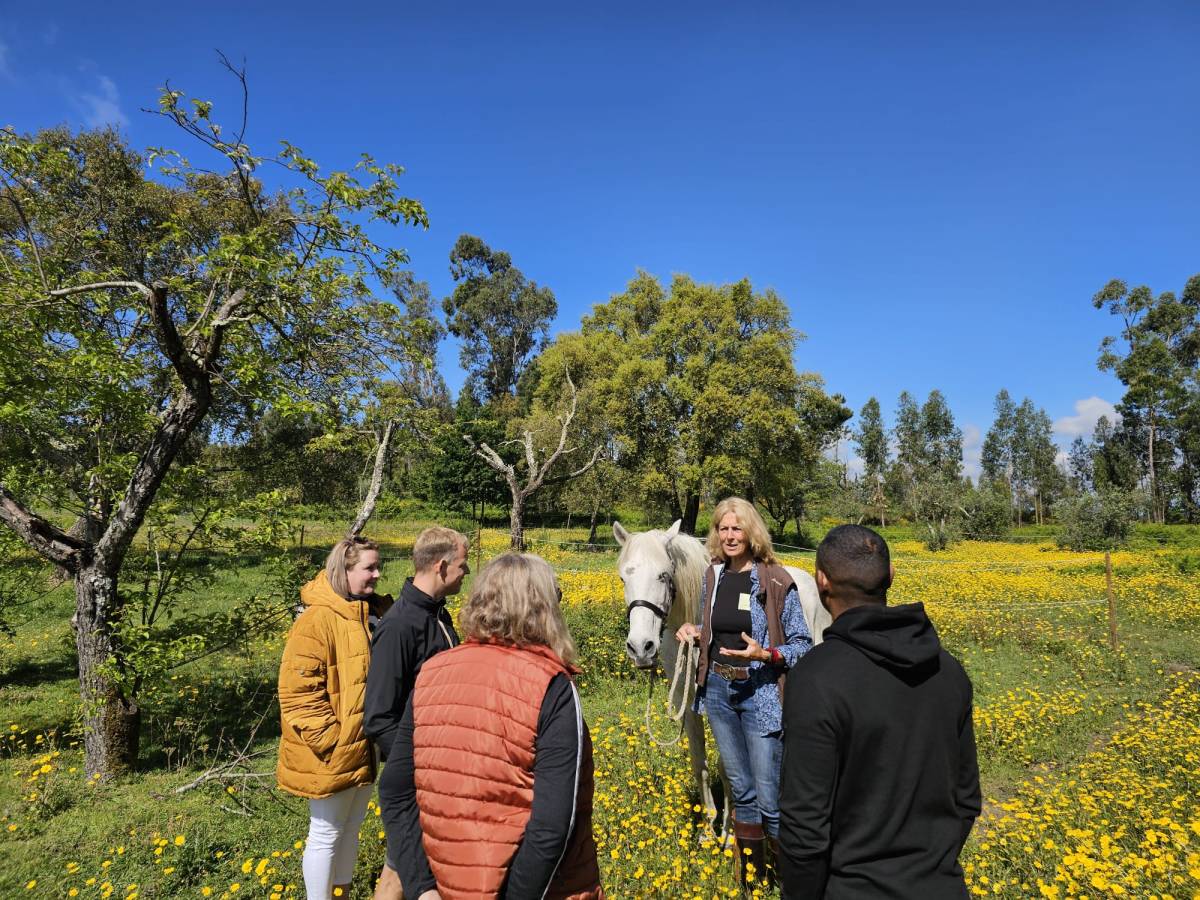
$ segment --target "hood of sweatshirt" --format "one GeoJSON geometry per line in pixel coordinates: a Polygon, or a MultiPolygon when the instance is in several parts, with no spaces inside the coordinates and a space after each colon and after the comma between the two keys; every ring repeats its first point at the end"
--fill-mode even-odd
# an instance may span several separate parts
{"type": "Polygon", "coordinates": [[[937,634],[921,603],[914,603],[892,606],[866,605],[852,608],[842,613],[824,632],[824,640],[840,640],[855,647],[875,663],[888,669],[905,671],[922,668],[938,657],[941,647],[937,634]]]}

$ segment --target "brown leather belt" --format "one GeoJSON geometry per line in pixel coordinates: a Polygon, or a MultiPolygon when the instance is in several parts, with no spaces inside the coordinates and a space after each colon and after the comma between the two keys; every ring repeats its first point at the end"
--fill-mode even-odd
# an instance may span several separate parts
{"type": "Polygon", "coordinates": [[[710,667],[712,673],[728,681],[739,681],[748,679],[750,676],[750,671],[749,667],[738,667],[732,666],[718,662],[713,662],[710,667]]]}

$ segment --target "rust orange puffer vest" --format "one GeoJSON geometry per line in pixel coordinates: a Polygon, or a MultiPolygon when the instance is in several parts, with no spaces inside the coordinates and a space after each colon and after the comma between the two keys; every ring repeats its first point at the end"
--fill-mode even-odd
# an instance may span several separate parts
{"type": "MultiPolygon", "coordinates": [[[[548,647],[521,648],[470,641],[427,660],[416,681],[413,694],[415,782],[425,849],[441,895],[446,900],[479,900],[498,897],[531,813],[536,730],[542,702],[553,676],[572,673],[548,647]]],[[[549,900],[603,898],[591,822],[594,776],[590,735],[583,724],[575,824],[565,852],[546,895],[549,900]]]]}

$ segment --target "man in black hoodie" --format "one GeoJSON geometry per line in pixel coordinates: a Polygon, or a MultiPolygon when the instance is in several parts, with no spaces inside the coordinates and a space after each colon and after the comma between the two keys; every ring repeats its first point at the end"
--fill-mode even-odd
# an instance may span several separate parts
{"type": "Polygon", "coordinates": [[[886,542],[871,529],[846,524],[831,530],[817,551],[816,580],[820,597],[834,620],[824,633],[824,642],[802,658],[789,673],[784,709],[784,742],[780,806],[781,875],[784,898],[802,900],[857,898],[963,898],[968,895],[958,857],[981,807],[972,715],[972,686],[960,663],[943,648],[921,603],[888,607],[885,600],[894,575],[886,542]]]}

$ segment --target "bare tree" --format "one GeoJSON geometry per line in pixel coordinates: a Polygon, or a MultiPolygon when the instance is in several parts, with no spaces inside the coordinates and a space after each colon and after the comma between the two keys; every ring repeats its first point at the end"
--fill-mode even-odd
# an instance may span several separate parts
{"type": "Polygon", "coordinates": [[[523,484],[517,473],[517,464],[506,463],[497,452],[485,442],[478,443],[468,434],[463,434],[463,438],[477,456],[504,478],[510,489],[512,500],[510,514],[511,550],[524,551],[523,518],[526,501],[546,483],[567,481],[586,473],[602,455],[602,448],[595,449],[590,460],[581,467],[567,474],[547,481],[547,475],[560,458],[579,449],[566,447],[571,424],[577,409],[577,391],[568,371],[565,376],[570,389],[570,405],[566,415],[557,417],[559,433],[557,446],[541,463],[537,462],[533,432],[530,428],[524,429],[520,440],[505,441],[503,445],[513,444],[523,446],[526,472],[523,484]]]}

